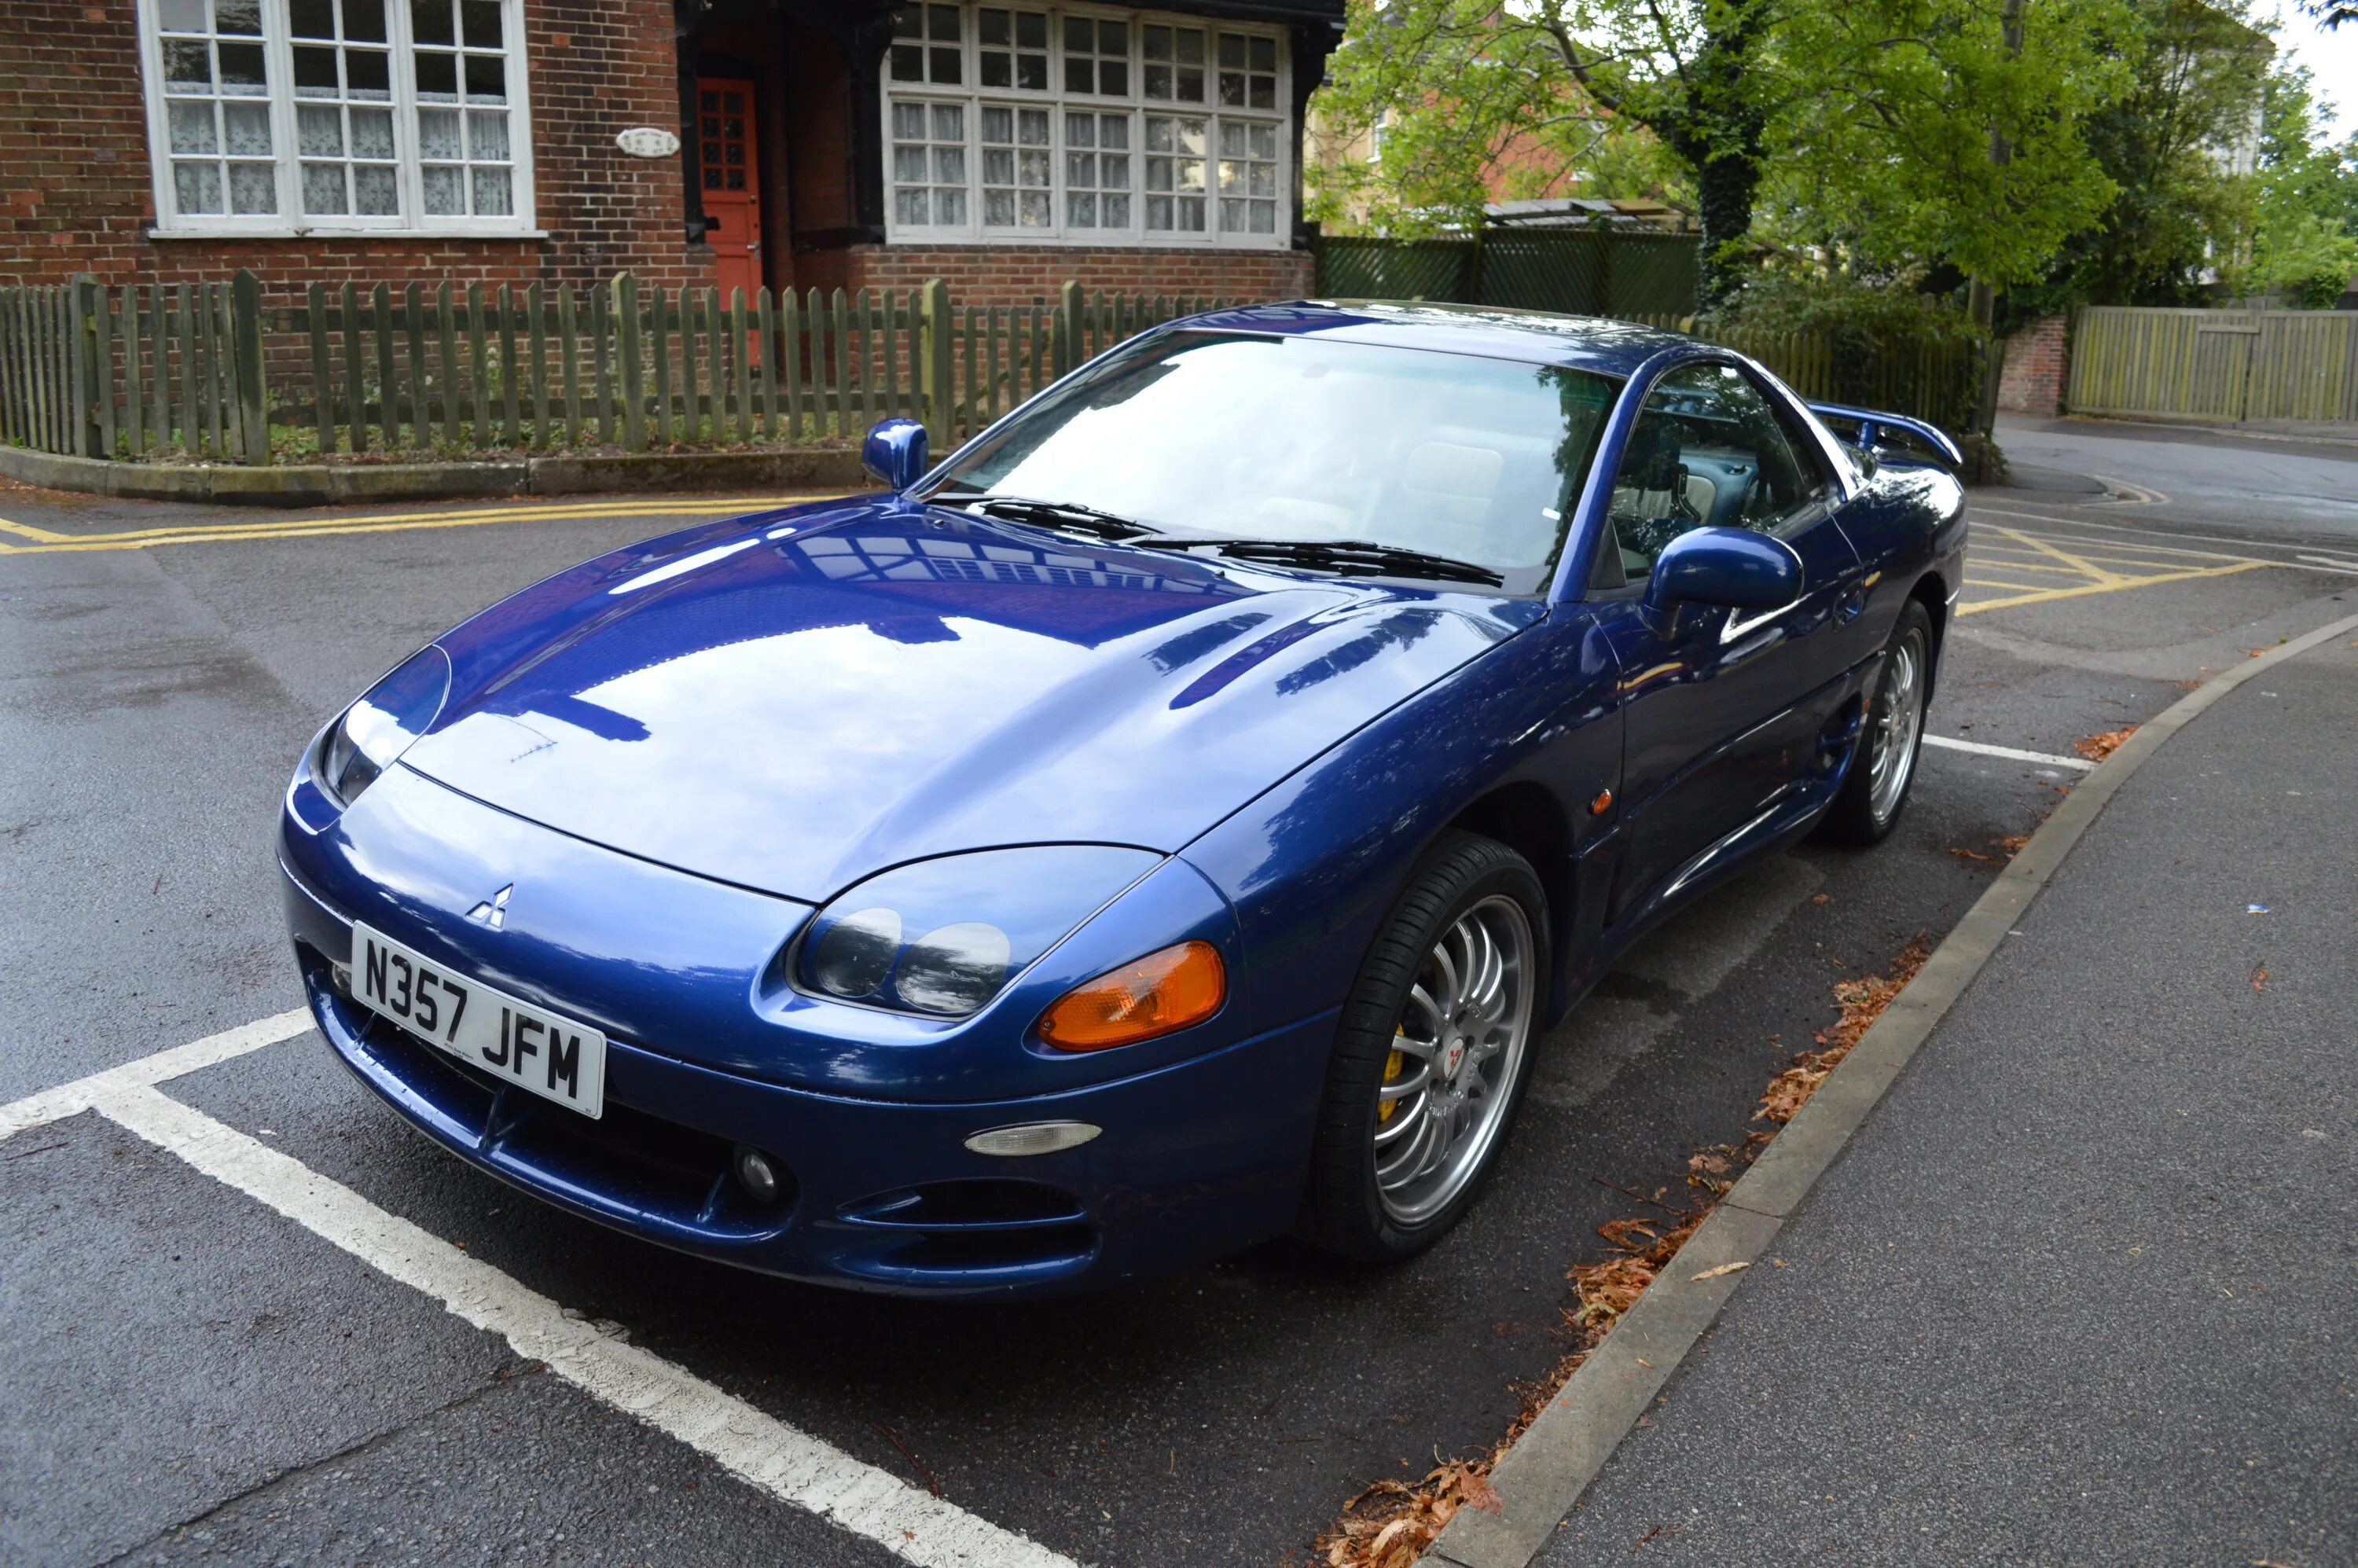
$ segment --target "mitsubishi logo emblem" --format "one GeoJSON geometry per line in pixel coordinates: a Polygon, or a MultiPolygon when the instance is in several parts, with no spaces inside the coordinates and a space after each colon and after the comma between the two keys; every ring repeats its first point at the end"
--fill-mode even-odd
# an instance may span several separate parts
{"type": "Polygon", "coordinates": [[[502,888],[488,901],[480,903],[470,911],[468,917],[495,929],[503,929],[505,912],[514,885],[510,884],[502,888]]]}

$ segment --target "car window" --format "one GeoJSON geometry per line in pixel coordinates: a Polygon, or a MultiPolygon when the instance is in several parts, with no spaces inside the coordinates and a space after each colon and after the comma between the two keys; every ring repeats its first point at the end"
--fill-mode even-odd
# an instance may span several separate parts
{"type": "Polygon", "coordinates": [[[1332,341],[1311,335],[1184,331],[1141,341],[1030,407],[957,460],[930,494],[944,501],[997,493],[1086,505],[1139,521],[1168,535],[1313,543],[1364,542],[1448,557],[1498,572],[1509,593],[1543,592],[1563,539],[1569,503],[1584,483],[1602,418],[1622,389],[1618,381],[1580,371],[1426,349],[1332,341]]]}
{"type": "MultiPolygon", "coordinates": [[[[1777,411],[1738,367],[1723,364],[1695,364],[1671,372],[1656,384],[1641,410],[1616,475],[1608,511],[1624,580],[1644,577],[1668,542],[1692,528],[1711,525],[1773,532],[1812,516],[1830,486],[1823,469],[1796,448],[1777,411]]],[[[1599,581],[1611,582],[1610,561],[1600,564],[1599,581]]]]}

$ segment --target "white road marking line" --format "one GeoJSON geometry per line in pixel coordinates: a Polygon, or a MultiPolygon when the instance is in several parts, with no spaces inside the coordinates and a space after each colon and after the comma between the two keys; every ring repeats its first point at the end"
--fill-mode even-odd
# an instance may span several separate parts
{"type": "Polygon", "coordinates": [[[2316,554],[2303,554],[2297,558],[2303,562],[2322,566],[2342,572],[2358,572],[2358,560],[2316,554]]]}
{"type": "Polygon", "coordinates": [[[292,1037],[314,1027],[309,1011],[298,1008],[146,1056],[0,1106],[0,1141],[27,1129],[81,1113],[99,1098],[117,1088],[150,1086],[192,1073],[292,1037]]]}
{"type": "Polygon", "coordinates": [[[957,1508],[756,1410],[654,1354],[601,1333],[587,1321],[566,1318],[557,1303],[287,1156],[130,1076],[87,1092],[89,1108],[284,1216],[379,1271],[433,1297],[466,1322],[505,1337],[515,1350],[598,1399],[705,1454],[752,1486],[882,1545],[904,1561],[928,1568],[1075,1568],[1069,1559],[957,1508]]]}
{"type": "Polygon", "coordinates": [[[2084,772],[2093,769],[2096,764],[2082,759],[1928,734],[1922,737],[1922,744],[1957,752],[2061,767],[2084,772]]]}

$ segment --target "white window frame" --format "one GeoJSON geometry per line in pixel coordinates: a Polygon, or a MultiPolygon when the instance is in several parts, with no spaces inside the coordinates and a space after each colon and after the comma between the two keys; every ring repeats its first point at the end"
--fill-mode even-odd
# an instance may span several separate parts
{"type": "Polygon", "coordinates": [[[511,215],[428,214],[424,211],[423,159],[418,141],[414,46],[408,0],[384,0],[391,67],[395,154],[401,214],[373,216],[345,214],[307,216],[302,211],[297,105],[308,102],[348,103],[350,100],[304,100],[295,95],[291,21],[287,0],[261,0],[268,93],[255,101],[269,103],[278,211],[270,215],[182,214],[177,211],[158,0],[137,0],[136,16],[157,222],[152,238],[221,237],[276,238],[332,236],[530,239],[546,237],[535,222],[532,116],[523,0],[498,0],[506,70],[511,215]]]}
{"type": "Polygon", "coordinates": [[[964,59],[959,87],[892,80],[888,57],[880,71],[879,114],[887,243],[1284,251],[1292,248],[1295,215],[1294,144],[1289,35],[1282,28],[1206,16],[1086,5],[1022,5],[1017,0],[960,0],[964,59]],[[892,112],[895,102],[963,103],[967,112],[968,222],[957,225],[901,223],[894,194],[892,112]],[[985,106],[1049,109],[1052,122],[1052,224],[1043,228],[994,228],[984,225],[981,117],[985,106]],[[1066,112],[1126,114],[1130,122],[1130,223],[1124,229],[1068,227],[1066,112]],[[1206,123],[1206,229],[1201,232],[1147,230],[1144,120],[1151,114],[1201,119],[1206,123]],[[1218,147],[1223,118],[1274,127],[1277,146],[1275,222],[1270,234],[1223,232],[1219,227],[1218,147]],[[984,8],[1044,10],[1049,19],[1049,88],[1045,92],[979,86],[979,10],[984,8]],[[1129,41],[1128,92],[1120,96],[1066,92],[1064,70],[1064,24],[1067,16],[1126,23],[1129,41]],[[1203,103],[1150,100],[1144,96],[1142,30],[1147,24],[1195,28],[1206,36],[1206,99],[1203,103]],[[1218,38],[1223,32],[1275,41],[1278,97],[1274,110],[1225,109],[1217,103],[1218,38]]]}

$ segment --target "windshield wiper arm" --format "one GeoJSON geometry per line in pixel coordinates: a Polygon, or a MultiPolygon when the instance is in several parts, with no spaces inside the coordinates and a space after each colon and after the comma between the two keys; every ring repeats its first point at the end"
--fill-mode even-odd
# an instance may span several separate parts
{"type": "Polygon", "coordinates": [[[1262,558],[1287,564],[1330,568],[1345,574],[1412,576],[1498,586],[1504,584],[1500,573],[1476,564],[1399,546],[1357,540],[1327,541],[1262,538],[1191,538],[1173,536],[1141,541],[1141,547],[1184,550],[1206,546],[1239,558],[1262,558]]]}
{"type": "Polygon", "coordinates": [[[985,494],[969,497],[928,497],[932,503],[980,512],[1049,527],[1073,529],[1110,541],[1130,541],[1155,535],[1156,529],[1134,520],[1081,504],[1001,494],[985,494]]]}

